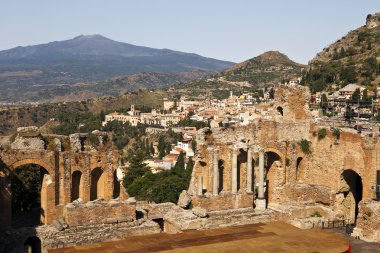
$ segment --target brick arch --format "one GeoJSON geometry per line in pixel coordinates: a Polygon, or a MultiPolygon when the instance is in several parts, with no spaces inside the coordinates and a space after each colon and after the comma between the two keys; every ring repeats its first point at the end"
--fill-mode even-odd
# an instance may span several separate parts
{"type": "MultiPolygon", "coordinates": [[[[285,176],[285,170],[283,170],[283,172],[282,179],[278,177],[277,171],[272,168],[273,165],[276,160],[273,160],[267,168],[266,173],[266,186],[265,197],[267,200],[267,204],[271,203],[274,201],[275,197],[275,189],[276,185],[280,182],[284,182],[285,176]]],[[[285,158],[282,152],[275,148],[267,147],[269,148],[265,148],[265,153],[273,153],[277,156],[279,157],[283,169],[286,167],[284,163],[285,158]]],[[[269,160],[269,155],[268,157],[268,162],[269,160]]]]}
{"type": "Polygon", "coordinates": [[[105,198],[107,178],[107,171],[105,170],[101,167],[96,167],[92,169],[91,168],[90,177],[90,201],[100,198],[105,198]]]}
{"type": "Polygon", "coordinates": [[[282,152],[279,150],[275,148],[271,147],[267,147],[265,148],[264,149],[265,153],[271,152],[276,153],[281,159],[282,164],[283,162],[285,157],[283,153],[284,152],[282,152]]]}
{"type": "MultiPolygon", "coordinates": [[[[32,158],[25,158],[16,161],[8,165],[5,164],[11,174],[17,168],[21,166],[32,164],[38,165],[44,169],[47,173],[43,176],[42,181],[42,186],[40,191],[41,211],[40,221],[44,224],[47,224],[51,222],[51,210],[54,209],[55,205],[58,204],[58,199],[56,198],[55,185],[54,179],[55,177],[54,167],[40,159],[32,158]]],[[[12,219],[12,206],[11,208],[12,193],[8,197],[8,202],[9,210],[3,215],[7,216],[7,218],[10,222],[12,219]]],[[[7,223],[6,226],[11,226],[11,223],[7,223]]],[[[0,216],[4,214],[3,213],[0,213],[0,216]]],[[[10,188],[10,193],[12,191],[10,188]]],[[[11,175],[7,175],[8,177],[11,175]]]]}
{"type": "Polygon", "coordinates": [[[49,174],[50,176],[54,178],[54,174],[53,166],[52,166],[45,162],[39,159],[31,158],[27,158],[25,159],[19,160],[15,162],[8,166],[12,171],[18,167],[25,165],[31,164],[35,164],[40,166],[44,168],[49,174]]]}

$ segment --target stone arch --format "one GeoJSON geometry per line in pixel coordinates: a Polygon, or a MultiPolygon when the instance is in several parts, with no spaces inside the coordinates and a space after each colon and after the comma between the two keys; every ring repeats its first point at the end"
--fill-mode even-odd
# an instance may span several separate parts
{"type": "Polygon", "coordinates": [[[78,200],[76,199],[81,198],[83,201],[83,179],[82,172],[77,170],[72,173],[71,182],[71,201],[78,200]]]}
{"type": "Polygon", "coordinates": [[[0,215],[6,215],[10,222],[9,225],[14,227],[25,226],[37,226],[41,224],[48,224],[49,210],[54,208],[55,188],[48,169],[49,168],[47,164],[41,161],[32,159],[26,159],[13,163],[10,167],[9,183],[8,189],[9,193],[8,203],[6,204],[10,209],[8,212],[2,209],[0,215]],[[20,193],[24,199],[24,193],[31,194],[29,198],[35,198],[35,201],[40,201],[39,206],[33,207],[31,210],[30,204],[27,204],[27,212],[22,205],[18,206],[17,202],[13,202],[20,193]],[[31,170],[25,172],[23,167],[29,165],[38,165],[34,169],[40,170],[33,172],[38,173],[39,179],[37,178],[37,174],[32,174],[35,175],[26,181],[20,181],[20,176],[24,173],[30,174],[31,170]],[[33,188],[25,188],[25,184],[27,181],[32,182],[33,188]],[[19,213],[17,213],[17,206],[23,210],[19,213]],[[19,217],[23,217],[20,224],[19,217]],[[39,182],[39,186],[34,185],[39,182]],[[39,193],[35,193],[37,189],[39,193]],[[44,164],[47,168],[43,166],[44,164]]]}
{"type": "Polygon", "coordinates": [[[91,171],[90,182],[91,185],[90,190],[90,201],[102,198],[104,198],[105,191],[105,187],[104,186],[106,181],[105,178],[105,174],[103,170],[99,166],[91,171]]]}
{"type": "Polygon", "coordinates": [[[298,157],[296,161],[296,181],[302,182],[305,176],[304,160],[303,157],[298,157]]]}
{"type": "Polygon", "coordinates": [[[341,204],[340,209],[343,213],[345,219],[352,223],[356,223],[356,219],[359,211],[358,206],[359,202],[363,199],[363,188],[362,177],[355,171],[351,169],[346,169],[342,172],[341,177],[342,185],[340,189],[338,195],[340,192],[340,197],[337,196],[337,198],[341,204]]]}
{"type": "Polygon", "coordinates": [[[24,252],[31,253],[41,253],[41,240],[36,236],[31,236],[26,239],[24,243],[24,252]]]}
{"type": "Polygon", "coordinates": [[[121,183],[118,178],[117,174],[117,170],[114,170],[113,175],[113,198],[118,198],[120,195],[120,188],[121,190],[120,183],[121,183]]]}
{"type": "Polygon", "coordinates": [[[218,191],[219,193],[224,190],[226,189],[225,181],[224,177],[225,169],[225,161],[221,159],[218,162],[219,183],[219,187],[218,191]]]}
{"type": "Polygon", "coordinates": [[[25,159],[19,160],[15,162],[8,166],[11,170],[13,170],[21,166],[30,164],[34,164],[39,165],[39,166],[44,168],[49,174],[52,177],[54,177],[54,173],[53,166],[41,160],[32,158],[27,158],[25,159]]]}
{"type": "Polygon", "coordinates": [[[275,187],[278,183],[279,182],[283,182],[283,180],[278,178],[277,177],[277,170],[279,166],[282,166],[282,158],[281,154],[273,150],[275,149],[268,149],[265,153],[265,183],[266,181],[265,197],[267,200],[267,204],[273,202],[274,197],[274,193],[275,187]]]}

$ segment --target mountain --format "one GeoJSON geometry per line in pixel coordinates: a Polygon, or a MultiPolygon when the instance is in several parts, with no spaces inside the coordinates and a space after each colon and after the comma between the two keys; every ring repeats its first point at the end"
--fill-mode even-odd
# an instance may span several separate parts
{"type": "Polygon", "coordinates": [[[230,90],[237,92],[251,91],[261,87],[265,87],[277,84],[293,77],[297,77],[301,76],[302,69],[306,68],[307,66],[297,63],[291,60],[285,55],[277,51],[268,51],[258,56],[235,65],[228,69],[210,77],[207,77],[192,81],[181,86],[176,86],[176,89],[182,92],[194,95],[198,95],[207,92],[212,92],[214,96],[221,98],[228,96],[230,90]]]}
{"type": "Polygon", "coordinates": [[[167,73],[141,72],[125,76],[120,76],[105,80],[89,82],[77,83],[72,85],[52,86],[45,86],[29,87],[21,96],[18,94],[13,94],[12,98],[16,100],[20,100],[24,98],[26,94],[29,101],[50,102],[61,102],[80,101],[105,96],[118,96],[130,92],[135,92],[141,90],[153,90],[167,87],[168,86],[186,82],[208,76],[213,72],[197,70],[187,72],[167,73]]]}
{"type": "Polygon", "coordinates": [[[380,82],[380,13],[371,15],[367,15],[366,24],[350,32],[346,35],[329,46],[325,48],[310,61],[308,70],[303,77],[302,82],[310,86],[313,92],[325,90],[332,91],[336,90],[350,83],[356,83],[364,85],[370,90],[375,91],[375,88],[380,82]]]}
{"type": "Polygon", "coordinates": [[[99,35],[94,35],[86,36],[82,35],[69,40],[52,42],[45,44],[23,47],[18,47],[8,50],[0,51],[0,91],[8,91],[21,92],[25,89],[32,86],[44,86],[48,85],[53,86],[83,82],[88,82],[108,79],[117,76],[123,76],[141,72],[173,73],[180,72],[187,72],[195,70],[210,71],[221,71],[233,65],[233,63],[200,56],[196,54],[179,52],[167,49],[157,49],[139,46],[118,42],[99,35]]]}

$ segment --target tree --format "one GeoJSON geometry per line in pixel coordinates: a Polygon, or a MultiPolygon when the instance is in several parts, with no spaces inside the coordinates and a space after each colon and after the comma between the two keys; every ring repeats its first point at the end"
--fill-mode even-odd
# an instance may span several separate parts
{"type": "Polygon", "coordinates": [[[273,87],[272,87],[269,92],[269,97],[270,99],[274,99],[275,91],[273,87]]]}
{"type": "Polygon", "coordinates": [[[185,170],[185,164],[184,157],[185,159],[185,154],[181,152],[178,157],[175,165],[172,169],[173,173],[179,175],[183,175],[183,174],[185,170]]]}
{"type": "Polygon", "coordinates": [[[123,181],[123,186],[127,189],[133,182],[136,179],[143,176],[148,170],[146,166],[143,162],[143,156],[140,152],[138,154],[131,157],[128,168],[124,174],[123,181]]]}
{"type": "Polygon", "coordinates": [[[360,98],[360,89],[358,89],[360,88],[356,89],[354,93],[352,94],[351,99],[351,100],[358,101],[360,98]]]}
{"type": "Polygon", "coordinates": [[[362,101],[366,102],[370,102],[368,101],[370,100],[368,96],[367,89],[364,89],[362,99],[362,101]]]}
{"type": "Polygon", "coordinates": [[[321,97],[321,100],[320,105],[323,110],[327,110],[326,109],[328,106],[328,99],[325,93],[323,93],[321,97]]]}

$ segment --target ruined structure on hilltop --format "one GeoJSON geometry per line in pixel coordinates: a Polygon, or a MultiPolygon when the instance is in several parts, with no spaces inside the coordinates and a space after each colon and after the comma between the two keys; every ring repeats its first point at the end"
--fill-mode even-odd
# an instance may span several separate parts
{"type": "Polygon", "coordinates": [[[379,215],[380,203],[373,200],[376,196],[376,178],[380,168],[379,138],[378,134],[360,134],[332,129],[319,125],[310,117],[308,105],[309,93],[308,88],[296,85],[284,85],[276,88],[274,108],[278,111],[273,121],[258,120],[249,126],[212,129],[202,129],[197,137],[199,154],[195,165],[189,190],[192,200],[193,206],[200,207],[210,212],[221,210],[253,207],[257,210],[269,209],[278,211],[279,218],[302,227],[307,218],[316,213],[331,221],[344,221],[348,223],[356,223],[355,233],[368,240],[380,240],[380,220],[379,215]],[[327,132],[325,136],[317,137],[320,130],[327,132]]]}

